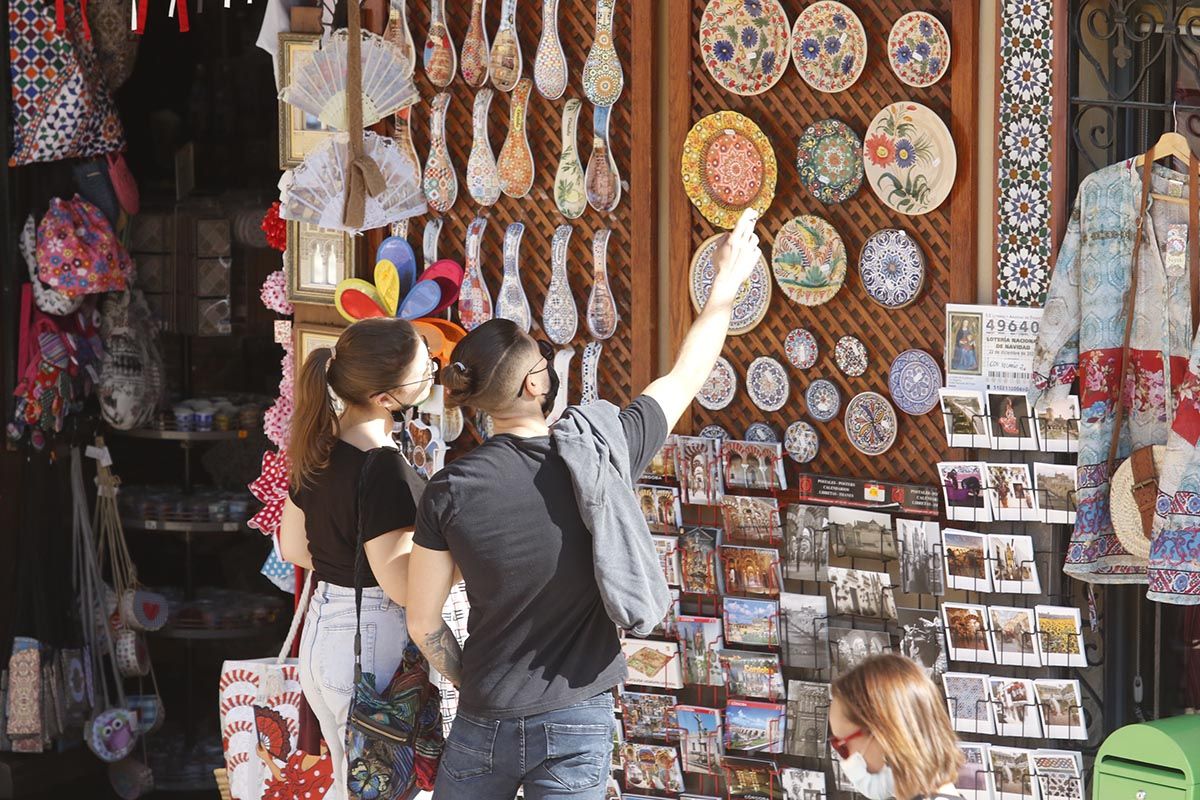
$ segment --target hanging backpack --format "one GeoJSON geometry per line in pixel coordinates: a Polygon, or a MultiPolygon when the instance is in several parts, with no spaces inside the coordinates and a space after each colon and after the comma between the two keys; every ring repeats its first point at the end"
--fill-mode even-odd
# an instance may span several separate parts
{"type": "Polygon", "coordinates": [[[39,278],[46,284],[70,298],[84,295],[125,290],[133,273],[133,261],[117,237],[112,225],[101,210],[76,194],[72,200],[52,198],[49,208],[38,227],[36,249],[39,278]]]}
{"type": "Polygon", "coordinates": [[[101,364],[98,391],[103,419],[118,430],[129,430],[147,425],[152,419],[165,389],[163,360],[157,345],[157,330],[149,307],[139,289],[132,289],[107,295],[101,305],[101,333],[106,347],[101,364]]]}
{"type": "Polygon", "coordinates": [[[72,298],[45,285],[38,276],[38,269],[36,249],[37,239],[37,228],[32,213],[27,218],[20,237],[20,249],[27,265],[34,302],[39,310],[47,314],[58,316],[65,316],[73,313],[79,309],[85,298],[81,295],[72,298]]]}

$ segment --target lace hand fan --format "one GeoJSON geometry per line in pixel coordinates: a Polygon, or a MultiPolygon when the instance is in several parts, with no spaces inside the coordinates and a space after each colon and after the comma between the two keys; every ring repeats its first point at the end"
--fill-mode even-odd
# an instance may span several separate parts
{"type": "Polygon", "coordinates": [[[391,138],[364,131],[364,154],[378,165],[384,180],[384,190],[376,195],[366,197],[364,218],[361,225],[353,228],[344,224],[343,217],[348,176],[346,168],[350,158],[349,133],[339,133],[307,156],[302,164],[284,173],[279,183],[281,205],[280,216],[284,219],[308,222],[323,228],[355,233],[380,227],[426,213],[426,204],[415,167],[391,138]]]}
{"type": "MultiPolygon", "coordinates": [[[[281,99],[315,116],[327,126],[339,130],[348,130],[347,114],[348,56],[349,30],[336,31],[321,49],[295,71],[288,86],[279,94],[281,99]]],[[[398,47],[380,36],[363,31],[361,49],[363,126],[369,126],[401,109],[414,105],[421,98],[412,80],[411,67],[398,47]]]]}

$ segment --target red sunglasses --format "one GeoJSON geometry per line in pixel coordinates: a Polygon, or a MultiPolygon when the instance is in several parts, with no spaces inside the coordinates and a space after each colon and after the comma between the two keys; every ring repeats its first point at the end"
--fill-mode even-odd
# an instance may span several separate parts
{"type": "Polygon", "coordinates": [[[850,755],[848,744],[855,739],[865,735],[865,730],[861,728],[844,738],[835,737],[831,731],[828,739],[831,746],[841,759],[848,759],[850,755]]]}

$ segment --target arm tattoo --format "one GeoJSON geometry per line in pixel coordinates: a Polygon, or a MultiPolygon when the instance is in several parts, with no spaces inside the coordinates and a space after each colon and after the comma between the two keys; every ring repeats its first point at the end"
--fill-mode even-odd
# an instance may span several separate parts
{"type": "Polygon", "coordinates": [[[443,622],[440,629],[425,636],[423,641],[419,642],[419,647],[426,657],[430,664],[456,687],[461,686],[461,648],[452,630],[443,622]]]}

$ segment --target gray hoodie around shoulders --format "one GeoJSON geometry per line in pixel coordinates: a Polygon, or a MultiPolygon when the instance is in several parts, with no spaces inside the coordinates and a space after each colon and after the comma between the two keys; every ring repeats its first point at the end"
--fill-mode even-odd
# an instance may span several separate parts
{"type": "Polygon", "coordinates": [[[594,574],[608,615],[617,626],[638,636],[648,635],[665,617],[672,600],[649,529],[636,497],[630,472],[629,449],[617,406],[604,400],[586,405],[569,407],[552,429],[552,441],[556,450],[568,467],[581,517],[593,537],[594,574]]]}

